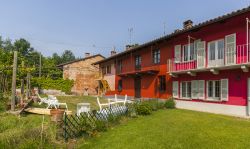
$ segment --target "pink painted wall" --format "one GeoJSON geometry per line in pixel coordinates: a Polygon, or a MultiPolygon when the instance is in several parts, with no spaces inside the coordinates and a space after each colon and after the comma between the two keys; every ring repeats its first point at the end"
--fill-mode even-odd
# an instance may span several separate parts
{"type": "MultiPolygon", "coordinates": [[[[246,44],[246,17],[250,17],[250,13],[247,13],[240,15],[227,20],[223,22],[216,23],[202,28],[196,31],[180,35],[176,37],[172,41],[172,56],[174,59],[174,46],[179,44],[184,45],[188,44],[188,35],[196,39],[201,39],[201,40],[206,42],[206,67],[208,63],[208,56],[207,52],[208,50],[207,46],[209,42],[220,39],[225,39],[225,36],[236,33],[236,44],[237,50],[236,63],[242,63],[246,62],[249,57],[248,58],[246,57],[247,53],[246,44]]],[[[189,62],[191,63],[181,64],[174,64],[173,68],[176,70],[183,70],[192,69],[196,67],[196,63],[194,62],[189,62]],[[188,65],[186,64],[190,64],[190,66],[188,65]]]]}
{"type": "MultiPolygon", "coordinates": [[[[228,95],[229,97],[228,101],[218,102],[214,102],[220,104],[239,105],[246,105],[247,93],[247,81],[249,77],[250,79],[250,73],[246,73],[244,72],[240,69],[236,69],[232,70],[228,70],[220,71],[220,73],[219,75],[215,75],[210,72],[202,72],[197,74],[197,76],[193,77],[192,77],[189,75],[185,74],[181,75],[177,78],[173,79],[173,81],[182,81],[201,80],[205,80],[205,81],[209,80],[213,80],[228,79],[229,87],[228,85],[229,89],[228,95]]],[[[197,100],[193,100],[191,101],[200,102],[210,102],[212,101],[197,100]]],[[[205,95],[207,94],[206,91],[207,91],[206,86],[206,81],[205,84],[205,95]]],[[[180,83],[179,85],[179,95],[180,93],[180,83]]]]}
{"type": "MultiPolygon", "coordinates": [[[[183,34],[173,39],[172,46],[172,55],[174,58],[174,46],[179,44],[183,45],[188,44],[188,35],[189,35],[197,39],[201,39],[202,41],[206,41],[206,67],[208,63],[207,44],[208,42],[220,39],[224,39],[226,35],[230,35],[231,34],[236,33],[236,45],[242,45],[246,44],[246,17],[250,17],[250,13],[246,13],[239,16],[229,19],[225,21],[210,25],[202,28],[194,32],[186,33],[188,34],[183,34]]],[[[222,71],[217,75],[215,75],[210,72],[198,72],[195,77],[185,74],[178,75],[178,78],[173,78],[174,81],[180,81],[203,80],[216,80],[228,78],[229,82],[229,90],[228,94],[230,100],[221,102],[215,102],[219,104],[240,105],[245,106],[247,101],[247,81],[250,76],[250,73],[245,73],[240,69],[235,69],[233,70],[226,70],[222,71]]],[[[246,54],[240,54],[238,50],[236,63],[241,63],[246,62],[246,54]]],[[[191,100],[197,102],[209,102],[211,101],[197,100],[191,100]]],[[[178,70],[185,70],[185,68],[180,66],[178,70]]],[[[205,96],[206,94],[206,81],[205,83],[205,96]]],[[[180,83],[179,86],[180,88],[180,83]]]]}

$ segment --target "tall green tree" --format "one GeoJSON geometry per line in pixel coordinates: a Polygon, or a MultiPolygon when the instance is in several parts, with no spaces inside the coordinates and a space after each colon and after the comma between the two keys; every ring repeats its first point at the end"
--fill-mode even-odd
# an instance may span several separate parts
{"type": "Polygon", "coordinates": [[[64,63],[75,60],[76,59],[72,51],[68,50],[65,50],[62,55],[61,57],[62,63],[64,63]]]}

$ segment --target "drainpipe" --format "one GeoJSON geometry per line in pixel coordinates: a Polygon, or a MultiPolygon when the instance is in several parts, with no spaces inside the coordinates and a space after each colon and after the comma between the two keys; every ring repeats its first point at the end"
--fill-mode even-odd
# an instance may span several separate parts
{"type": "MultiPolygon", "coordinates": [[[[247,58],[248,58],[249,52],[249,20],[250,19],[246,18],[246,37],[247,51],[247,58]]],[[[250,61],[249,60],[249,59],[246,60],[250,61]]]]}
{"type": "MultiPolygon", "coordinates": [[[[249,57],[248,59],[249,53],[249,18],[246,18],[246,37],[247,51],[247,61],[249,61],[249,57]]],[[[246,114],[248,117],[249,115],[249,98],[248,100],[249,96],[248,98],[249,94],[250,93],[246,93],[248,94],[247,97],[247,104],[246,111],[247,109],[246,114]]],[[[249,92],[249,83],[247,82],[248,86],[247,87],[248,92],[249,92]]],[[[250,80],[246,80],[248,81],[250,80]]]]}

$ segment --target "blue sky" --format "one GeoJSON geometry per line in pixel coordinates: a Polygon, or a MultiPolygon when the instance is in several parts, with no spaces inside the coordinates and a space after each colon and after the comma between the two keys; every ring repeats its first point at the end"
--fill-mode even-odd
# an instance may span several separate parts
{"type": "Polygon", "coordinates": [[[44,54],[48,56],[55,52],[61,54],[64,50],[71,49],[77,57],[82,57],[85,52],[89,52],[92,54],[100,53],[108,57],[111,49],[114,45],[119,53],[129,42],[129,34],[128,29],[133,27],[132,38],[132,43],[143,43],[159,37],[164,34],[164,21],[166,33],[170,33],[174,30],[182,27],[182,22],[188,19],[193,20],[195,24],[250,5],[250,0],[172,0],[84,0],[1,0],[0,11],[0,35],[4,38],[9,38],[14,40],[22,37],[30,41],[33,47],[44,54]]]}

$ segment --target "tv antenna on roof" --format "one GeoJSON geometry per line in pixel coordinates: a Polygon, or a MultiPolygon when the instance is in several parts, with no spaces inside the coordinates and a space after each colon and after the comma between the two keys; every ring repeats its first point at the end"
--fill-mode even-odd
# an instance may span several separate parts
{"type": "Polygon", "coordinates": [[[164,37],[166,34],[166,22],[163,23],[164,31],[164,37]]]}
{"type": "Polygon", "coordinates": [[[128,30],[129,34],[129,42],[130,46],[131,44],[132,40],[131,42],[132,38],[133,28],[129,28],[128,30]]]}

